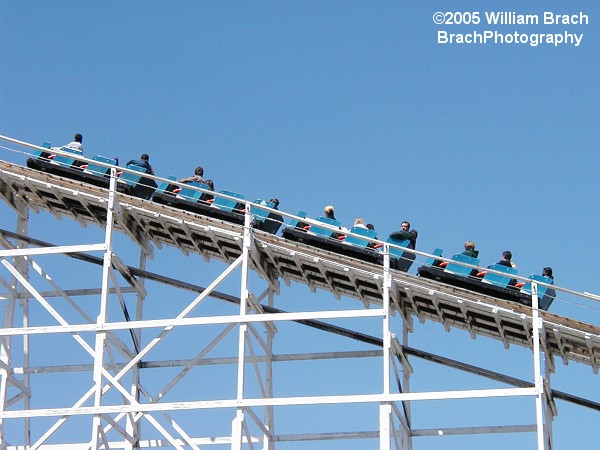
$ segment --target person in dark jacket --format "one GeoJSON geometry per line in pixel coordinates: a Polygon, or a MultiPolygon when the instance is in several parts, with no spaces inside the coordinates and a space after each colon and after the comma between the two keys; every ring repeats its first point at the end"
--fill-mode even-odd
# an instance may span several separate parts
{"type": "Polygon", "coordinates": [[[144,168],[146,169],[148,174],[153,175],[154,175],[154,172],[152,167],[149,162],[149,155],[145,153],[141,155],[139,160],[131,160],[126,164],[129,165],[133,165],[144,168]]]}
{"type": "Polygon", "coordinates": [[[496,264],[514,268],[516,268],[516,266],[512,261],[512,253],[509,251],[505,251],[502,253],[502,257],[500,261],[496,263],[496,264]]]}
{"type": "Polygon", "coordinates": [[[393,239],[400,240],[400,241],[405,240],[409,240],[410,242],[408,248],[412,249],[416,249],[416,242],[418,235],[417,230],[410,230],[410,223],[407,221],[403,221],[401,224],[401,229],[398,231],[392,232],[389,237],[393,239]]]}

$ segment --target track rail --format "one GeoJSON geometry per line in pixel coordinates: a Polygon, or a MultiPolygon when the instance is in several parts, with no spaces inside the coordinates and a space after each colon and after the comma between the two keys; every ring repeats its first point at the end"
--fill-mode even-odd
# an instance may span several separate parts
{"type": "MultiPolygon", "coordinates": [[[[414,318],[439,322],[447,329],[456,328],[468,331],[472,336],[483,335],[503,342],[504,346],[517,345],[532,348],[532,316],[530,307],[498,299],[393,270],[390,298],[395,313],[399,313],[410,330],[414,318]]],[[[344,296],[359,300],[367,308],[371,305],[380,305],[383,297],[383,270],[381,266],[315,248],[255,230],[251,255],[252,268],[272,283],[282,280],[287,284],[294,282],[306,285],[313,291],[322,290],[329,291],[337,298],[344,296]]],[[[118,203],[117,228],[128,236],[149,254],[165,246],[177,248],[184,254],[197,253],[207,260],[216,259],[230,263],[241,255],[245,227],[122,194],[117,194],[118,203]]],[[[9,205],[17,209],[20,201],[36,212],[46,211],[58,218],[70,218],[84,225],[105,226],[108,190],[58,176],[40,172],[0,160],[0,197],[9,205]]],[[[600,327],[553,314],[546,311],[539,311],[545,325],[541,337],[543,349],[552,357],[559,356],[565,364],[574,361],[591,366],[596,374],[600,363],[600,327]]]]}

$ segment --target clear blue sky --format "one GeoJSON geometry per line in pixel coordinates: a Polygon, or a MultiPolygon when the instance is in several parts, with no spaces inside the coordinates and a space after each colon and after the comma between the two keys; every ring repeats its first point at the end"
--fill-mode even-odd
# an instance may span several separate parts
{"type": "MultiPolygon", "coordinates": [[[[465,240],[475,240],[483,266],[497,261],[503,250],[510,249],[521,274],[539,273],[544,266],[553,266],[557,284],[574,290],[600,293],[596,276],[600,122],[600,7],[597,2],[535,0],[470,2],[464,1],[197,2],[185,1],[122,2],[34,1],[11,2],[0,0],[0,92],[0,133],[30,143],[66,144],[77,131],[84,135],[85,155],[119,156],[122,162],[148,152],[157,175],[187,176],[199,164],[219,188],[240,192],[248,198],[279,197],[282,210],[293,213],[302,209],[315,218],[326,204],[335,205],[337,217],[349,226],[358,215],[374,224],[383,237],[408,219],[419,232],[418,249],[426,252],[440,246],[448,256],[461,251],[465,240]],[[582,33],[580,46],[508,44],[453,45],[436,43],[439,29],[458,34],[490,30],[505,33],[582,33]],[[513,11],[519,14],[584,13],[589,17],[589,25],[486,25],[485,11],[513,11]],[[479,25],[436,25],[431,18],[436,11],[479,12],[482,20],[479,25]]],[[[456,330],[448,334],[438,324],[425,324],[411,339],[411,345],[461,360],[492,349],[502,355],[501,361],[475,361],[524,378],[530,377],[528,352],[517,348],[502,354],[500,343],[480,338],[474,342],[456,330]]],[[[598,445],[591,433],[600,422],[600,413],[560,402],[554,435],[556,448],[592,449],[598,445]]],[[[600,379],[590,368],[558,363],[552,387],[599,401],[600,379]]],[[[528,448],[532,438],[518,435],[508,438],[468,437],[463,440],[415,440],[415,450],[485,446],[490,449],[528,448]]],[[[599,325],[598,303],[584,310],[558,301],[552,311],[599,325]]],[[[71,225],[42,216],[43,225],[31,225],[34,237],[60,242],[62,229],[71,225]]],[[[329,297],[300,287],[290,289],[296,297],[327,302],[329,297]]],[[[14,230],[14,216],[1,204],[0,227],[14,230]]],[[[23,163],[26,157],[1,149],[0,159],[23,163]]],[[[439,406],[444,421],[454,418],[453,409],[439,406]]],[[[339,448],[363,449],[364,443],[350,441],[339,448]]],[[[151,270],[165,271],[158,257],[151,270]]],[[[421,389],[438,390],[431,380],[421,389]]],[[[440,422],[421,426],[447,426],[440,422]]]]}

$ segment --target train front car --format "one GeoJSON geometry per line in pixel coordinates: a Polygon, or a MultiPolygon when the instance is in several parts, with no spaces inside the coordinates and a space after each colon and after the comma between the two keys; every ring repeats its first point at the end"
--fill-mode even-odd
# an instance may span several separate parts
{"type": "Polygon", "coordinates": [[[117,166],[117,160],[98,155],[94,156],[91,163],[86,163],[79,159],[80,153],[66,147],[58,149],[65,154],[56,152],[48,143],[44,143],[44,151],[38,150],[26,161],[27,167],[48,173],[108,189],[110,185],[110,178],[111,168],[117,168],[119,177],[117,187],[119,192],[145,199],[150,199],[157,186],[154,180],[147,176],[147,170],[138,166],[130,165],[125,166],[128,171],[124,171],[117,166]]]}
{"type": "MultiPolygon", "coordinates": [[[[551,285],[552,281],[550,278],[532,274],[527,282],[518,282],[513,276],[517,275],[517,270],[510,267],[495,264],[486,269],[479,268],[479,259],[459,254],[452,257],[450,262],[438,260],[432,258],[418,268],[417,272],[419,276],[453,286],[465,289],[500,299],[512,301],[528,306],[532,306],[531,289],[531,282],[535,281],[551,285]]],[[[538,286],[539,309],[548,310],[555,296],[555,290],[542,284],[538,286]]],[[[440,256],[442,252],[438,250],[435,255],[440,256]]]]}

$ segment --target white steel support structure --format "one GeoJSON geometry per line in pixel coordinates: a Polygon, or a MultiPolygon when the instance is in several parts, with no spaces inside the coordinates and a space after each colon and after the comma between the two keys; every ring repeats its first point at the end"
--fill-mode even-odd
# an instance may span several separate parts
{"type": "Polygon", "coordinates": [[[534,375],[535,382],[536,396],[535,406],[536,410],[537,438],[538,450],[551,450],[552,448],[549,430],[546,426],[546,421],[550,416],[546,413],[549,410],[548,401],[545,394],[545,386],[546,382],[542,376],[541,361],[542,354],[540,346],[540,336],[544,326],[543,321],[539,315],[538,286],[536,282],[532,282],[532,315],[534,375]]]}
{"type": "MultiPolygon", "coordinates": [[[[28,234],[28,212],[24,205],[20,202],[19,207],[18,221],[17,228],[19,233],[26,235],[28,234]]],[[[23,336],[23,367],[30,367],[29,340],[28,336],[23,336]]],[[[29,302],[26,298],[21,300],[21,304],[23,311],[23,326],[29,326],[29,302]]],[[[17,270],[26,278],[28,274],[27,264],[24,259],[16,262],[17,270]]],[[[31,437],[29,419],[27,419],[25,425],[24,440],[26,445],[30,445],[31,437]]],[[[30,384],[30,378],[29,374],[24,374],[23,381],[25,388],[29,390],[30,384]]],[[[25,409],[30,409],[30,396],[25,396],[23,400],[25,409]]],[[[22,287],[13,276],[13,284],[16,288],[17,293],[22,292],[22,287]]]]}
{"type": "MultiPolygon", "coordinates": [[[[380,416],[379,442],[382,450],[412,448],[410,417],[399,413],[398,404],[420,399],[462,398],[503,395],[531,395],[531,388],[520,394],[514,390],[504,393],[499,392],[453,393],[408,394],[407,390],[410,372],[408,363],[401,354],[401,349],[390,329],[390,298],[391,276],[389,268],[389,252],[384,253],[383,286],[384,299],[381,310],[350,311],[339,313],[309,313],[289,315],[291,319],[303,319],[372,316],[382,317],[382,336],[383,390],[381,395],[369,396],[364,395],[321,398],[272,399],[272,343],[274,335],[270,320],[265,317],[248,316],[248,305],[253,303],[253,297],[248,288],[249,255],[251,248],[250,213],[247,218],[244,230],[244,253],[218,278],[193,302],[174,320],[166,323],[161,338],[165,336],[230,273],[241,265],[241,298],[238,318],[229,317],[239,327],[237,392],[236,400],[229,405],[239,405],[232,426],[231,449],[254,448],[275,449],[273,434],[273,405],[348,403],[370,401],[379,402],[380,416]],[[263,401],[244,398],[245,364],[254,364],[259,359],[252,349],[249,359],[246,350],[250,343],[250,330],[254,330],[254,322],[262,322],[268,332],[265,361],[268,366],[263,401]],[[392,376],[399,380],[400,374],[395,358],[403,362],[403,377],[404,393],[391,393],[392,376]],[[264,424],[252,411],[252,406],[267,406],[264,424]],[[252,435],[247,416],[262,430],[262,438],[252,435]],[[399,419],[400,425],[395,427],[395,416],[399,419]]],[[[86,328],[71,326],[56,313],[56,317],[65,332],[71,332],[93,356],[93,388],[39,439],[31,448],[44,448],[46,439],[52,435],[68,417],[81,414],[93,414],[92,435],[88,448],[97,449],[114,446],[105,435],[111,429],[120,429],[124,435],[123,448],[140,448],[145,446],[139,430],[140,416],[146,417],[164,437],[167,445],[176,448],[184,448],[180,442],[195,448],[201,448],[178,426],[181,437],[175,438],[148,413],[159,409],[144,410],[139,403],[139,363],[143,355],[155,345],[157,339],[140,351],[114,376],[109,375],[110,363],[107,367],[103,359],[111,352],[106,350],[108,330],[112,329],[107,322],[108,298],[112,266],[112,215],[115,206],[113,199],[109,199],[105,243],[90,246],[66,247],[63,251],[104,251],[104,258],[100,310],[93,328],[97,330],[95,349],[90,347],[76,334],[86,328]],[[129,408],[103,408],[103,396],[112,388],[119,389],[129,408]],[[128,392],[119,382],[128,369],[133,371],[135,381],[128,392]],[[109,419],[107,411],[122,411],[115,419],[109,419]],[[93,408],[81,406],[93,395],[93,408]],[[118,426],[119,419],[127,417],[125,430],[118,426]]],[[[536,409],[538,421],[539,450],[546,448],[542,413],[543,389],[540,367],[539,326],[533,327],[536,409]]],[[[143,324],[141,311],[142,295],[138,295],[136,321],[130,325],[139,343],[143,324]]],[[[44,301],[21,273],[13,268],[14,277],[38,300],[44,301]]],[[[13,328],[13,299],[6,310],[5,328],[13,328]]],[[[6,394],[9,377],[8,370],[3,369],[2,392],[7,406],[6,394]]],[[[28,320],[24,315],[22,330],[15,329],[15,335],[28,336],[28,320]]],[[[3,362],[10,367],[10,350],[10,345],[3,345],[3,362]]],[[[44,253],[38,250],[12,252],[16,257],[44,253]]],[[[22,414],[7,414],[6,417],[23,417],[28,425],[30,416],[25,407],[22,414]]],[[[54,415],[50,409],[30,413],[32,417],[39,415],[54,415]]],[[[269,304],[274,302],[274,291],[268,288],[269,304]]],[[[534,323],[540,323],[534,306],[534,323]]],[[[13,335],[3,336],[3,342],[10,341],[13,335]]],[[[404,342],[409,334],[403,330],[404,342]]],[[[174,407],[166,404],[166,411],[174,407]]],[[[52,253],[58,253],[62,249],[55,249],[52,253]]],[[[24,357],[29,354],[25,346],[24,357]]],[[[22,383],[24,391],[27,385],[22,383]]]]}
{"type": "MultiPolygon", "coordinates": [[[[18,380],[8,371],[13,364],[13,336],[2,336],[0,350],[0,401],[3,409],[10,404],[22,401],[24,409],[30,409],[30,395],[29,374],[25,373],[22,380],[18,380]],[[9,390],[11,386],[17,390],[15,395],[11,398],[9,390]]],[[[9,282],[3,282],[9,293],[4,313],[4,326],[14,327],[14,322],[17,304],[20,304],[22,311],[22,323],[24,327],[29,325],[29,304],[26,298],[18,298],[23,289],[16,277],[12,276],[9,282]]],[[[15,204],[15,210],[17,214],[16,232],[24,235],[28,235],[28,210],[24,202],[20,201],[15,204]]],[[[22,343],[22,363],[24,368],[28,368],[30,363],[29,350],[29,336],[23,336],[22,343]]],[[[26,262],[22,259],[17,259],[14,264],[16,269],[23,277],[27,277],[28,271],[26,262]]],[[[24,421],[24,430],[23,441],[25,445],[30,445],[30,422],[27,417],[24,421]]],[[[2,445],[5,425],[4,420],[0,419],[0,445],[2,445]]],[[[24,248],[27,246],[19,242],[17,248],[24,248]]]]}
{"type": "MultiPolygon", "coordinates": [[[[135,418],[134,414],[131,413],[127,415],[127,424],[126,431],[130,439],[125,441],[125,450],[134,450],[139,448],[139,442],[141,434],[141,421],[135,418]]],[[[141,393],[139,388],[140,382],[140,369],[137,364],[132,370],[132,379],[131,394],[138,403],[141,399],[141,393]]],[[[145,297],[145,289],[137,291],[136,298],[136,310],[135,321],[143,321],[143,305],[145,297]]],[[[136,353],[140,350],[140,344],[142,340],[142,328],[132,329],[134,336],[134,345],[136,353]]],[[[140,260],[139,265],[142,270],[146,269],[148,255],[141,248],[140,253],[140,260]]],[[[145,286],[143,278],[140,282],[142,288],[145,286]]]]}
{"type": "MultiPolygon", "coordinates": [[[[455,397],[442,393],[422,396],[391,392],[392,373],[399,380],[399,372],[395,363],[391,363],[398,354],[399,345],[393,346],[394,338],[390,329],[390,298],[391,276],[389,268],[389,252],[385,252],[383,272],[384,283],[383,287],[384,299],[381,311],[332,313],[325,315],[330,318],[352,316],[380,316],[382,320],[383,347],[382,352],[383,374],[383,396],[373,396],[372,401],[363,396],[353,397],[290,399],[273,400],[270,406],[268,400],[272,395],[272,328],[265,326],[269,330],[266,361],[269,367],[265,393],[266,402],[244,402],[244,388],[246,357],[246,348],[249,342],[249,327],[254,328],[254,324],[246,322],[248,304],[253,301],[248,286],[249,255],[251,244],[250,214],[247,214],[244,235],[243,253],[207,291],[209,292],[237,267],[241,265],[241,297],[239,315],[236,321],[239,328],[238,351],[238,375],[236,403],[243,405],[238,407],[232,430],[232,449],[242,449],[245,444],[252,448],[261,441],[263,449],[274,448],[272,406],[307,402],[315,404],[380,401],[380,446],[382,450],[412,448],[408,415],[399,427],[394,426],[394,411],[398,412],[397,403],[420,398],[439,399],[455,397]],[[248,415],[257,423],[259,418],[250,409],[254,405],[267,405],[269,413],[265,424],[258,424],[263,431],[262,440],[252,436],[245,420],[248,415]]],[[[148,415],[134,407],[140,403],[136,382],[128,393],[118,382],[128,368],[136,369],[141,355],[153,345],[151,344],[134,358],[114,377],[110,376],[104,362],[106,353],[108,295],[112,266],[112,215],[115,207],[114,198],[109,197],[107,218],[106,243],[78,248],[64,248],[65,251],[104,250],[104,258],[100,310],[96,320],[96,340],[95,349],[88,348],[94,358],[93,378],[94,384],[88,395],[36,442],[32,448],[43,448],[45,440],[71,415],[93,413],[92,435],[89,448],[96,449],[112,446],[106,437],[106,432],[117,425],[117,419],[107,420],[103,427],[103,395],[112,387],[119,388],[131,407],[122,410],[128,418],[123,448],[140,448],[139,420],[140,414],[146,416],[163,435],[167,442],[176,448],[183,448],[177,439],[148,415]],[[93,409],[80,407],[93,392],[93,409]],[[105,378],[109,384],[104,384],[105,378]]],[[[534,345],[536,380],[536,406],[538,421],[539,448],[543,450],[544,432],[541,411],[543,386],[540,374],[539,347],[534,345]]],[[[15,278],[28,288],[34,296],[39,295],[15,269],[15,278]]],[[[178,318],[182,319],[204,298],[201,294],[178,318]]],[[[142,296],[138,295],[138,310],[136,314],[136,323],[141,323],[141,302],[142,296]]],[[[200,448],[180,429],[186,443],[194,448],[200,448]]],[[[14,322],[10,313],[14,308],[8,308],[8,320],[4,323],[11,329],[14,322]]],[[[404,367],[404,390],[408,384],[409,371],[404,367]]],[[[300,315],[307,319],[323,316],[318,313],[300,315]]],[[[534,342],[539,340],[538,326],[533,328],[534,342]]],[[[138,341],[142,328],[135,328],[131,324],[138,341]]],[[[69,324],[57,316],[59,321],[67,332],[69,324]]],[[[3,392],[6,391],[8,376],[3,376],[3,392]]],[[[269,288],[269,303],[273,302],[274,292],[269,288]]],[[[162,336],[169,332],[174,325],[167,325],[162,336]]],[[[23,317],[23,329],[27,328],[27,317],[23,317]]],[[[460,398],[469,398],[469,393],[461,393],[460,398]]],[[[27,250],[13,254],[28,255],[27,250]]],[[[139,381],[139,374],[136,370],[134,379],[139,381]]],[[[23,416],[28,423],[29,416],[26,412],[23,416]]],[[[534,309],[534,323],[538,323],[536,314],[534,309]]],[[[403,337],[407,339],[407,332],[403,329],[403,337]]],[[[258,359],[253,353],[250,361],[258,359]]],[[[473,396],[479,397],[483,394],[479,392],[473,396]]],[[[499,394],[490,392],[490,397],[499,394]]],[[[11,339],[10,335],[3,340],[11,339]]],[[[84,341],[79,342],[87,347],[84,341]]]]}
{"type": "MultiPolygon", "coordinates": [[[[240,306],[239,311],[240,319],[244,319],[247,313],[247,307],[249,299],[248,280],[248,275],[249,269],[248,264],[249,252],[251,244],[250,235],[251,217],[249,213],[249,205],[246,205],[246,211],[244,227],[241,270],[240,306]]],[[[246,356],[246,343],[248,339],[248,324],[240,321],[239,326],[238,353],[237,388],[237,401],[243,400],[244,395],[246,356]]],[[[252,441],[246,421],[246,413],[244,407],[237,407],[236,416],[233,422],[232,435],[233,439],[232,446],[232,450],[242,450],[244,439],[253,447],[252,441]]]]}
{"type": "MultiPolygon", "coordinates": [[[[527,386],[477,390],[411,392],[412,357],[408,343],[413,314],[425,321],[415,304],[421,297],[405,294],[420,289],[436,303],[435,285],[419,286],[410,278],[402,278],[390,268],[389,243],[384,246],[382,267],[354,267],[323,252],[312,252],[299,245],[288,249],[285,242],[255,233],[251,203],[246,202],[244,226],[207,223],[198,218],[163,209],[146,212],[151,206],[143,202],[126,204],[127,199],[118,195],[114,170],[109,191],[96,190],[102,198],[94,201],[106,208],[103,243],[42,247],[0,236],[0,261],[6,275],[0,278],[4,316],[0,339],[0,449],[87,449],[122,448],[130,450],[155,447],[185,449],[218,448],[275,450],[287,442],[344,439],[377,439],[380,450],[412,450],[416,436],[505,432],[536,432],[538,450],[552,450],[551,422],[554,413],[550,391],[551,360],[543,318],[537,306],[537,283],[532,283],[533,306],[529,314],[513,314],[526,325],[533,355],[534,383],[527,386]],[[225,263],[221,271],[204,279],[206,288],[146,271],[149,242],[141,242],[144,236],[123,230],[123,223],[135,223],[150,235],[151,223],[163,214],[169,222],[166,235],[175,240],[179,231],[197,230],[223,246],[214,251],[225,263]],[[413,430],[411,403],[425,400],[501,398],[531,397],[536,419],[535,425],[524,425],[435,430],[413,430]],[[382,368],[377,390],[314,395],[276,395],[274,366],[292,361],[337,361],[365,358],[382,368]],[[272,268],[285,259],[308,269],[296,276],[314,290],[316,280],[335,291],[334,275],[365,278],[379,284],[381,297],[377,300],[363,300],[364,308],[327,309],[323,306],[289,313],[275,308],[282,276],[272,268]],[[287,433],[277,421],[279,411],[297,407],[333,406],[368,405],[378,411],[377,426],[369,430],[287,433]],[[293,326],[307,326],[368,342],[381,342],[380,348],[363,350],[275,354],[274,343],[293,326]],[[85,255],[102,253],[100,288],[68,289],[53,278],[56,267],[44,267],[36,260],[53,255],[85,255]],[[39,386],[29,378],[78,373],[86,386],[69,404],[35,401],[39,386]],[[78,362],[43,364],[31,359],[31,340],[41,336],[51,339],[64,336],[85,356],[78,362]],[[183,300],[164,298],[165,314],[146,319],[149,286],[147,279],[177,287],[183,300]],[[135,237],[140,249],[138,269],[127,266],[117,252],[114,237],[119,231],[135,237]],[[381,336],[367,336],[355,330],[332,326],[327,321],[380,321],[381,336]],[[215,377],[213,395],[196,394],[193,388],[208,379],[197,372],[223,366],[236,374],[215,377]],[[205,309],[209,298],[230,302],[237,310],[212,314],[205,309]],[[236,283],[239,274],[239,298],[216,290],[227,281],[236,283]],[[61,430],[73,421],[82,426],[80,436],[70,440],[61,430]],[[97,303],[83,305],[76,297],[91,294],[97,303]],[[135,314],[129,317],[126,298],[134,295],[135,314]],[[29,302],[37,313],[52,318],[41,322],[33,317],[29,302]],[[170,356],[180,348],[187,351],[184,356],[170,356]],[[40,279],[52,287],[42,292],[40,279]],[[174,338],[175,346],[159,353],[174,338]],[[207,420],[219,431],[206,430],[207,420]],[[11,431],[20,423],[21,433],[11,431]],[[546,355],[544,375],[541,358],[546,355]],[[147,216],[134,216],[138,210],[147,216]],[[191,291],[194,298],[184,300],[191,291]],[[223,417],[228,421],[224,432],[223,417]]],[[[18,236],[28,236],[28,206],[20,200],[16,209],[18,236]]],[[[471,300],[446,296],[459,309],[471,300]]],[[[493,307],[489,315],[512,313],[493,307]]],[[[203,256],[204,247],[196,242],[193,247],[203,256]]],[[[35,183],[17,174],[18,183],[35,183]]],[[[6,191],[0,193],[8,202],[14,200],[6,191]]],[[[69,193],[76,198],[97,193],[69,193]]],[[[445,316],[437,309],[442,324],[445,316]]]]}
{"type": "MultiPolygon", "coordinates": [[[[111,177],[107,211],[107,220],[105,234],[105,247],[103,262],[102,283],[101,285],[102,293],[100,297],[100,311],[97,317],[96,323],[100,325],[106,324],[108,311],[109,289],[110,272],[112,269],[112,251],[113,229],[114,226],[113,219],[115,204],[116,178],[116,170],[111,168],[111,177]]],[[[104,356],[106,340],[106,331],[98,331],[96,335],[93,378],[95,383],[94,401],[94,405],[97,409],[102,405],[103,385],[103,379],[102,372],[104,368],[104,356]]],[[[94,415],[92,430],[92,448],[96,449],[100,447],[101,443],[108,447],[101,428],[101,414],[94,415]]]]}
{"type": "MultiPolygon", "coordinates": [[[[391,369],[391,358],[392,354],[391,349],[390,310],[390,294],[391,282],[390,265],[389,244],[384,244],[383,285],[383,297],[382,301],[383,309],[382,331],[383,337],[383,395],[387,397],[392,392],[390,387],[391,381],[390,371],[391,369]]],[[[383,401],[380,405],[380,450],[390,450],[393,436],[393,430],[392,403],[383,401]]]]}

